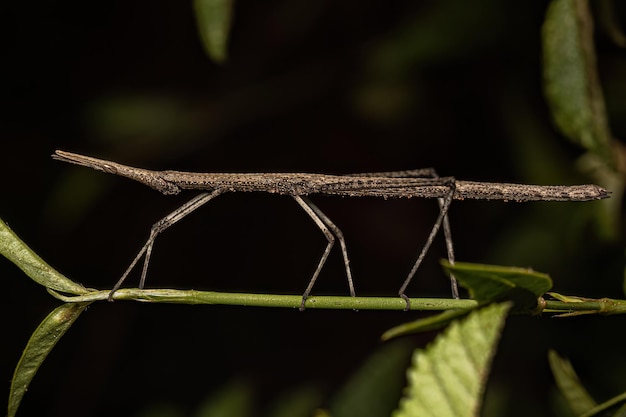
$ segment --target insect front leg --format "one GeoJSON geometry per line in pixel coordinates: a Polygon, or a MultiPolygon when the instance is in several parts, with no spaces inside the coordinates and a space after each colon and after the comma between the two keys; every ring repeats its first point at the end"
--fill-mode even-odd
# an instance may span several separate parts
{"type": "Polygon", "coordinates": [[[158,235],[176,223],[180,220],[223,192],[222,190],[218,189],[208,193],[202,193],[192,199],[154,224],[151,229],[149,237],[144,245],[121,277],[114,286],[109,294],[108,300],[112,302],[114,293],[119,289],[140,259],[145,253],[144,265],[143,265],[139,288],[143,288],[145,283],[149,263],[154,243],[158,235]]]}

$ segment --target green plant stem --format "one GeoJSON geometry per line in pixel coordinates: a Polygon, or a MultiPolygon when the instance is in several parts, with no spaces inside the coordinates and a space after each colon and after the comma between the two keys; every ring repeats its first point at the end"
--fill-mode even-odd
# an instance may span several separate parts
{"type": "MultiPolygon", "coordinates": [[[[161,303],[231,305],[267,307],[299,308],[302,299],[300,295],[255,294],[245,293],[230,293],[206,291],[162,289],[119,289],[113,296],[113,300],[127,300],[161,303]]],[[[404,310],[407,304],[399,297],[360,297],[338,296],[311,296],[306,300],[306,309],[341,309],[364,310],[404,310]]],[[[475,300],[462,299],[416,298],[411,300],[411,310],[432,310],[471,309],[479,306],[475,300]]],[[[47,290],[55,297],[65,302],[75,302],[98,301],[107,300],[110,291],[94,291],[82,296],[65,296],[51,289],[47,290]]]]}
{"type": "MultiPolygon", "coordinates": [[[[301,295],[256,294],[246,293],[231,293],[207,291],[163,289],[132,289],[121,289],[115,292],[113,299],[119,300],[161,303],[228,305],[285,308],[299,308],[301,301],[301,295]]],[[[338,296],[311,296],[306,300],[306,309],[388,310],[404,310],[406,306],[405,302],[399,297],[360,297],[338,296]]],[[[546,300],[542,312],[553,313],[558,313],[562,316],[568,316],[584,314],[626,314],[626,300],[599,299],[573,302],[546,300]]],[[[470,299],[420,298],[414,298],[410,300],[411,310],[424,311],[434,311],[458,309],[472,309],[477,307],[480,303],[470,299]]],[[[90,302],[107,300],[110,291],[92,291],[85,295],[69,296],[63,295],[51,289],[47,289],[53,296],[65,302],[90,302]]]]}
{"type": "Polygon", "coordinates": [[[560,313],[560,316],[563,317],[586,314],[602,314],[606,315],[619,314],[626,314],[626,300],[616,300],[607,298],[597,299],[585,299],[581,298],[579,302],[568,302],[552,300],[546,300],[543,312],[550,313],[560,313]]]}
{"type": "Polygon", "coordinates": [[[580,415],[580,417],[590,417],[598,414],[612,407],[621,402],[626,401],[626,392],[625,392],[597,406],[583,414],[580,415]]]}

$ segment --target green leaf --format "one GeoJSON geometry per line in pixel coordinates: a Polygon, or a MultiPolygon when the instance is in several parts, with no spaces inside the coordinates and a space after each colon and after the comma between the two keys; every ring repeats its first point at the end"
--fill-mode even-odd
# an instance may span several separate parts
{"type": "Polygon", "coordinates": [[[588,4],[588,0],[552,0],[546,14],[542,32],[544,65],[543,69],[545,94],[555,123],[562,133],[572,141],[600,156],[605,162],[614,167],[615,163],[611,148],[611,134],[607,119],[603,95],[596,70],[596,59],[593,42],[593,20],[588,4]]]}
{"type": "Polygon", "coordinates": [[[20,268],[32,279],[39,284],[57,291],[72,294],[85,294],[89,291],[81,285],[70,280],[55,270],[44,261],[35,253],[0,219],[0,253],[20,268]]]}
{"type": "Polygon", "coordinates": [[[554,377],[560,392],[565,398],[572,411],[577,415],[582,414],[596,406],[597,404],[582,385],[574,369],[568,360],[560,357],[555,351],[550,350],[548,356],[550,366],[554,377]]]}
{"type": "Polygon", "coordinates": [[[453,265],[444,260],[440,262],[448,274],[452,274],[464,288],[468,289],[470,296],[481,304],[506,299],[515,300],[517,309],[532,309],[536,307],[538,298],[552,287],[552,280],[548,275],[525,268],[457,262],[453,265]]]}
{"type": "Polygon", "coordinates": [[[479,305],[483,305],[495,301],[510,300],[515,301],[515,310],[520,311],[534,311],[538,304],[538,298],[551,288],[552,284],[550,277],[545,274],[528,269],[513,267],[458,262],[453,265],[442,259],[441,263],[444,269],[449,275],[453,275],[464,288],[468,289],[470,296],[479,304],[470,308],[450,309],[439,314],[420,319],[394,327],[388,330],[381,336],[382,341],[397,337],[420,332],[438,329],[446,326],[453,320],[457,319],[467,314],[479,305]]]}
{"type": "Polygon", "coordinates": [[[210,58],[219,63],[225,62],[227,55],[227,47],[228,39],[232,18],[233,0],[194,0],[194,6],[198,30],[206,51],[210,58]]]}
{"type": "Polygon", "coordinates": [[[452,416],[457,417],[469,417],[478,415],[490,366],[502,328],[511,305],[507,303],[493,304],[473,312],[465,319],[453,322],[426,350],[416,350],[413,357],[413,363],[408,372],[409,385],[398,409],[393,413],[393,417],[431,416],[442,417],[452,416]]]}
{"type": "Polygon", "coordinates": [[[70,303],[59,306],[44,319],[32,335],[16,367],[12,381],[10,390],[8,406],[8,416],[13,417],[16,413],[21,401],[37,371],[51,350],[79,316],[90,303],[70,303]]]}
{"type": "Polygon", "coordinates": [[[331,399],[328,413],[334,417],[371,416],[389,416],[397,405],[398,399],[404,383],[402,376],[406,368],[414,346],[411,340],[403,339],[382,345],[371,355],[367,359],[331,399]]]}
{"type": "Polygon", "coordinates": [[[451,309],[438,314],[396,326],[388,330],[381,336],[381,340],[386,341],[390,339],[411,334],[438,329],[446,326],[452,321],[469,313],[473,309],[451,309]]]}

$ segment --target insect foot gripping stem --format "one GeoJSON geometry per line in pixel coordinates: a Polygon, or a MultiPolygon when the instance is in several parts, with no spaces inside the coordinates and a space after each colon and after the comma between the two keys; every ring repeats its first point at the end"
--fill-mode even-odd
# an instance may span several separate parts
{"type": "Polygon", "coordinates": [[[399,294],[403,301],[404,300],[406,304],[406,305],[404,309],[405,312],[410,310],[411,309],[411,305],[409,297],[405,294],[399,294]]]}

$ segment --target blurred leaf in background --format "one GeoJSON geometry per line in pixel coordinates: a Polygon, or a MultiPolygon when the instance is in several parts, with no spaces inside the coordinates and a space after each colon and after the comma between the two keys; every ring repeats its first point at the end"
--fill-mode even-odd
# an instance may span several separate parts
{"type": "Polygon", "coordinates": [[[403,374],[410,361],[411,352],[414,344],[405,338],[381,345],[354,373],[334,395],[330,404],[330,415],[335,417],[370,416],[382,417],[389,416],[396,406],[399,400],[404,382],[403,374]]]}
{"type": "Polygon", "coordinates": [[[551,369],[560,392],[565,396],[567,401],[573,412],[577,415],[583,414],[597,405],[597,404],[581,383],[571,363],[566,359],[562,358],[554,351],[550,349],[548,357],[551,369]]]}
{"type": "Polygon", "coordinates": [[[590,173],[600,184],[613,192],[613,197],[602,204],[605,209],[603,233],[607,236],[614,238],[618,235],[621,213],[621,206],[626,170],[626,155],[624,147],[613,139],[607,116],[605,101],[598,73],[598,65],[593,34],[594,20],[588,0],[553,0],[547,10],[542,32],[543,38],[543,59],[544,89],[554,122],[561,132],[572,141],[590,152],[580,161],[581,169],[590,173]]]}
{"type": "Polygon", "coordinates": [[[546,96],[555,122],[563,134],[576,143],[596,154],[613,167],[615,163],[611,147],[612,138],[606,115],[604,99],[598,75],[593,35],[593,17],[589,8],[588,0],[553,0],[548,8],[543,28],[544,62],[544,85],[546,96]]]}
{"type": "Polygon", "coordinates": [[[228,39],[231,25],[234,0],[194,0],[194,6],[198,30],[204,46],[207,53],[211,59],[218,63],[224,63],[227,58],[227,51],[228,39]]]}

